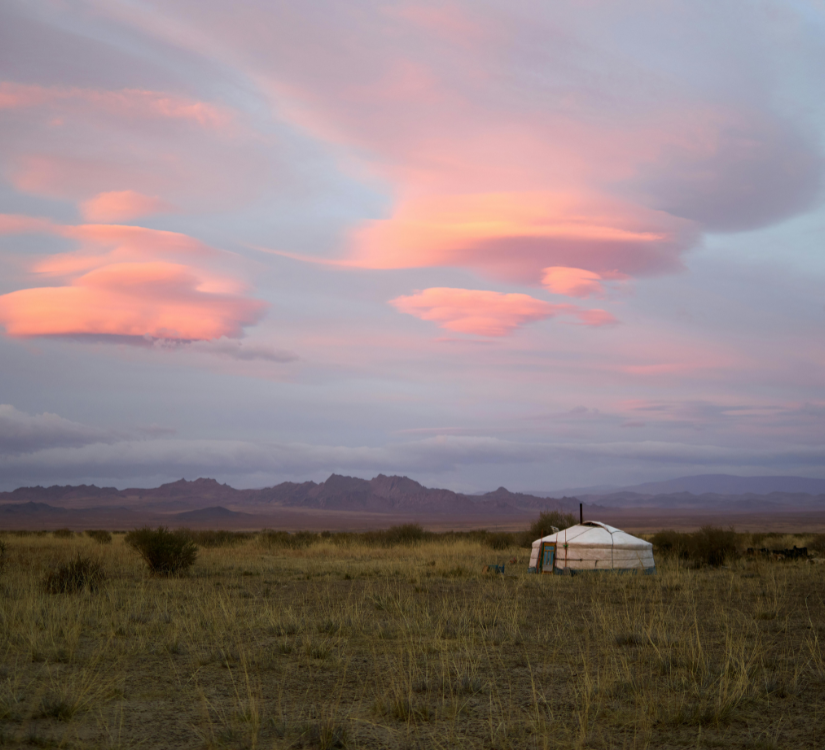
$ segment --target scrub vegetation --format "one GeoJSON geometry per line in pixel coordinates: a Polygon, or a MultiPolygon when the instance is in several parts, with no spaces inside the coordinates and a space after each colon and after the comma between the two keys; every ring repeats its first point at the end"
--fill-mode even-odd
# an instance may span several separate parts
{"type": "Polygon", "coordinates": [[[362,534],[181,532],[181,549],[199,548],[191,566],[153,576],[133,535],[115,534],[109,544],[88,535],[3,534],[5,566],[0,574],[0,745],[8,747],[115,748],[608,748],[723,747],[759,749],[820,746],[825,710],[825,563],[742,554],[747,547],[807,547],[825,561],[821,536],[721,534],[727,551],[711,565],[699,560],[710,533],[698,532],[693,544],[660,536],[656,576],[585,574],[572,577],[526,574],[528,552],[520,535],[479,532],[436,534],[411,526],[362,534]],[[483,566],[505,563],[505,575],[481,573],[483,566]]]}

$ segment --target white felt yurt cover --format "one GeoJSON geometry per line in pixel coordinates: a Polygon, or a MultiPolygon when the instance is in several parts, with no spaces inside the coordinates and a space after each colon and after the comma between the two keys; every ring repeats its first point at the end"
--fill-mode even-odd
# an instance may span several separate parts
{"type": "Polygon", "coordinates": [[[531,548],[530,569],[535,570],[538,563],[542,543],[550,542],[556,544],[554,567],[555,571],[574,570],[625,570],[640,569],[640,572],[655,572],[655,566],[652,544],[609,525],[594,521],[588,521],[534,541],[531,548]]]}

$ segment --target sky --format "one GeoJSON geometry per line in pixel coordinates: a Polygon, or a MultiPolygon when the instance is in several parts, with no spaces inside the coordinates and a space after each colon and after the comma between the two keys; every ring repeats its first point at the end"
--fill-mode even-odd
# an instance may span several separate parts
{"type": "Polygon", "coordinates": [[[459,0],[455,2],[148,0],[8,0],[0,6],[0,487],[89,483],[123,488],[207,476],[240,488],[325,478],[332,472],[361,477],[403,473],[425,484],[470,492],[634,483],[702,473],[825,475],[825,75],[825,4],[820,0],[603,0],[459,0]]]}

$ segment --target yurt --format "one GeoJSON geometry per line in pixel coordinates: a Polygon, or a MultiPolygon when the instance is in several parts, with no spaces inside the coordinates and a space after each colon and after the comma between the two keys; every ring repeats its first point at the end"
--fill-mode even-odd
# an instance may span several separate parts
{"type": "Polygon", "coordinates": [[[571,573],[580,571],[611,570],[644,573],[655,573],[655,565],[651,543],[608,525],[597,521],[587,521],[537,540],[533,542],[530,563],[530,572],[545,573],[571,573]]]}

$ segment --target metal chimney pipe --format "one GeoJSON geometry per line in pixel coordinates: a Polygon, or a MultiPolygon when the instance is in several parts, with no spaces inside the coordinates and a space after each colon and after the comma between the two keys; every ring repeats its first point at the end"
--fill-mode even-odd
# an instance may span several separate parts
{"type": "Polygon", "coordinates": [[[580,503],[580,524],[584,523],[583,522],[583,503],[580,503]]]}

